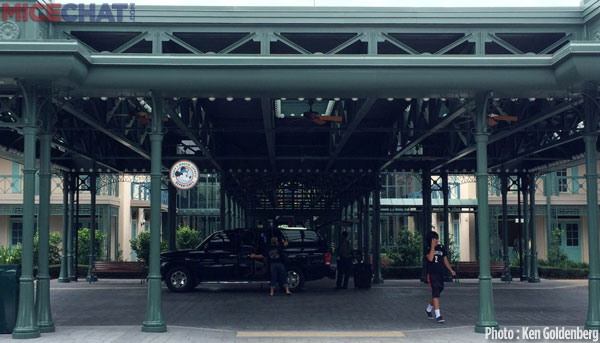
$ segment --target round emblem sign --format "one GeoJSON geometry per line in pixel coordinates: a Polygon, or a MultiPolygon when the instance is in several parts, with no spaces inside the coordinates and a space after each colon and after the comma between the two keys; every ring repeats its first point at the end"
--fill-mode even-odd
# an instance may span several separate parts
{"type": "Polygon", "coordinates": [[[174,186],[180,189],[185,190],[190,189],[195,186],[199,178],[199,174],[197,166],[193,162],[186,160],[182,160],[175,163],[172,167],[170,173],[170,179],[174,186]]]}

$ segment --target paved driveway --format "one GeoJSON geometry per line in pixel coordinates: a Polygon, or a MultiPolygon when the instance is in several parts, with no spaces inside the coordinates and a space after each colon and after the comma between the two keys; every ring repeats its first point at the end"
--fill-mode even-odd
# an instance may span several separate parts
{"type": "MultiPolygon", "coordinates": [[[[476,321],[478,306],[478,290],[476,280],[464,280],[460,284],[447,283],[441,299],[443,316],[447,319],[446,324],[439,324],[425,318],[424,309],[430,292],[428,286],[417,281],[401,281],[389,280],[368,290],[351,289],[340,291],[334,290],[334,282],[329,279],[307,283],[305,291],[289,296],[279,293],[274,297],[267,296],[267,288],[256,285],[201,285],[193,293],[175,294],[163,288],[163,311],[167,325],[227,330],[313,330],[328,331],[351,330],[406,330],[473,326],[476,321]]],[[[144,319],[146,306],[146,284],[142,285],[134,280],[101,280],[91,285],[84,282],[61,284],[52,281],[51,295],[53,318],[57,326],[89,326],[140,325],[144,319]]],[[[507,284],[494,280],[494,298],[497,320],[501,326],[535,325],[540,326],[579,326],[585,323],[587,311],[587,280],[571,281],[559,281],[545,280],[538,284],[515,282],[507,284]]]]}

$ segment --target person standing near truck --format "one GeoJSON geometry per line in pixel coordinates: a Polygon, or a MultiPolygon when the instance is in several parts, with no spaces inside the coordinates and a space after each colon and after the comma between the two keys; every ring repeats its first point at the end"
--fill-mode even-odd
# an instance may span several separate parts
{"type": "Polygon", "coordinates": [[[352,253],[350,243],[348,239],[348,232],[344,231],[341,236],[340,247],[337,258],[337,276],[336,289],[347,289],[349,280],[349,277],[352,270],[352,253]],[[341,284],[343,279],[343,285],[341,284]]]}

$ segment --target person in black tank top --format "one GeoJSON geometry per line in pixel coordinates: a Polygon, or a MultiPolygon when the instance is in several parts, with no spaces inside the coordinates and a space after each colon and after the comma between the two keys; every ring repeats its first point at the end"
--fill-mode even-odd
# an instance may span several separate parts
{"type": "Polygon", "coordinates": [[[434,309],[437,322],[442,323],[445,321],[441,315],[440,310],[440,295],[444,288],[444,280],[443,278],[444,268],[448,268],[448,269],[454,277],[456,274],[452,268],[447,257],[447,251],[446,247],[438,243],[439,237],[437,233],[433,231],[429,231],[426,238],[427,245],[424,252],[426,264],[427,280],[432,291],[432,295],[430,300],[426,309],[426,313],[429,319],[434,319],[432,312],[434,309]]]}

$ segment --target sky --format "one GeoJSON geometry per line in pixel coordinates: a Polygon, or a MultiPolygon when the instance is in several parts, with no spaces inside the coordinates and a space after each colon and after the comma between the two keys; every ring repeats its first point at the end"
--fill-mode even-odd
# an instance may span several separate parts
{"type": "MultiPolygon", "coordinates": [[[[221,0],[217,1],[211,0],[134,0],[135,5],[162,5],[191,6],[311,6],[309,7],[318,6],[337,6],[342,7],[346,6],[379,7],[542,7],[565,6],[579,6],[582,0],[221,0]]],[[[85,0],[79,2],[88,3],[97,3],[103,1],[85,0]]],[[[72,0],[59,0],[55,2],[72,2],[72,0]]]]}

